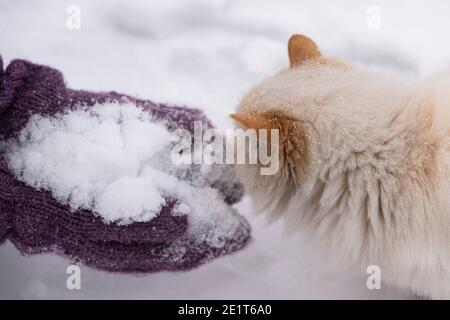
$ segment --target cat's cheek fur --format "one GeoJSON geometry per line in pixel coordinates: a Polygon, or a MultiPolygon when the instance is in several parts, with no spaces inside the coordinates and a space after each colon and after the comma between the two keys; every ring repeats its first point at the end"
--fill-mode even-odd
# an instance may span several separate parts
{"type": "Polygon", "coordinates": [[[244,185],[245,191],[250,195],[253,202],[256,213],[263,213],[268,215],[270,222],[282,217],[285,212],[290,199],[296,191],[294,182],[289,175],[291,174],[280,163],[280,167],[278,171],[275,175],[261,175],[260,165],[256,164],[238,164],[234,166],[238,177],[244,185]]]}

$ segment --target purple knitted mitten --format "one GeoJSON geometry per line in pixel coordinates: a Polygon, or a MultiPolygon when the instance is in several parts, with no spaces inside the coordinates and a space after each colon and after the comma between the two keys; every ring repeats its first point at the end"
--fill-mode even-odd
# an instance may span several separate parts
{"type": "MultiPolygon", "coordinates": [[[[0,243],[8,238],[24,255],[51,251],[70,257],[87,265],[110,271],[133,272],[149,272],[163,270],[187,270],[214,258],[243,248],[250,240],[250,226],[230,205],[240,200],[244,191],[234,174],[232,167],[224,165],[214,165],[205,177],[199,165],[191,165],[174,173],[177,178],[197,186],[214,188],[221,196],[220,211],[229,213],[224,228],[219,221],[205,225],[194,233],[188,210],[180,205],[182,201],[176,197],[167,195],[158,215],[151,220],[126,224],[106,221],[95,212],[85,209],[72,210],[68,205],[56,200],[49,190],[33,187],[18,179],[7,162],[4,154],[0,153],[0,243]]],[[[114,92],[102,93],[72,90],[65,86],[62,74],[58,70],[21,60],[14,60],[5,70],[0,56],[0,141],[17,138],[22,129],[26,127],[32,116],[51,117],[80,107],[89,108],[95,105],[107,103],[131,103],[149,113],[153,119],[161,121],[169,132],[181,127],[193,133],[195,121],[202,121],[204,129],[211,128],[211,124],[200,110],[153,103],[114,92]]],[[[213,214],[216,208],[205,206],[203,211],[213,214]]]]}

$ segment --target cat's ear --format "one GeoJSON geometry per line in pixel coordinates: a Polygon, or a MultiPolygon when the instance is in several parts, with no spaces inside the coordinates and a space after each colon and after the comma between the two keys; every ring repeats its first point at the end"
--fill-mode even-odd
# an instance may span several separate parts
{"type": "MultiPolygon", "coordinates": [[[[289,167],[297,179],[302,177],[307,169],[307,165],[309,162],[309,150],[307,129],[303,123],[297,120],[293,119],[281,112],[264,112],[252,115],[244,114],[233,114],[230,116],[248,129],[253,129],[257,130],[261,129],[265,129],[269,130],[274,129],[278,129],[278,131],[280,158],[282,164],[289,167]]],[[[272,143],[270,136],[269,143],[272,143]]]]}
{"type": "Polygon", "coordinates": [[[314,60],[321,57],[321,53],[318,47],[313,40],[303,35],[295,34],[289,39],[288,46],[288,51],[291,69],[292,68],[298,67],[306,61],[310,60],[314,60]]]}

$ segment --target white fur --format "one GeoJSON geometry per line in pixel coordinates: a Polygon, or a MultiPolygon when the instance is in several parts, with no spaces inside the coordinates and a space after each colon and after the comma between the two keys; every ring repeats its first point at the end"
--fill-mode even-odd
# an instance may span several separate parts
{"type": "Polygon", "coordinates": [[[450,130],[450,77],[443,75],[427,81],[417,86],[408,86],[354,67],[310,62],[297,68],[285,70],[261,83],[245,96],[236,112],[245,114],[273,110],[283,111],[298,121],[307,131],[310,161],[305,176],[293,178],[288,168],[282,168],[276,176],[260,176],[256,166],[237,166],[238,173],[260,209],[268,212],[274,218],[285,217],[288,227],[310,234],[323,243],[338,257],[356,267],[361,275],[371,264],[380,265],[383,282],[433,298],[450,298],[450,194],[448,138],[450,130]]]}

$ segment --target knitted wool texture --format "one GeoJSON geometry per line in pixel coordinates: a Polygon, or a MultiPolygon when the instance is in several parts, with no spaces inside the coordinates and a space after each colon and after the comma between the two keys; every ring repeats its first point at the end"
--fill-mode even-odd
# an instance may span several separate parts
{"type": "MultiPolygon", "coordinates": [[[[172,210],[179,200],[174,198],[167,199],[158,216],[147,222],[136,222],[126,225],[120,225],[116,223],[105,223],[96,213],[86,210],[71,211],[67,205],[61,204],[53,198],[49,191],[35,189],[16,179],[0,153],[0,243],[8,239],[24,254],[53,252],[66,256],[90,266],[110,271],[131,272],[150,272],[162,270],[184,270],[192,268],[212,259],[242,249],[250,240],[250,229],[248,223],[234,211],[240,225],[221,247],[212,247],[206,242],[193,241],[188,234],[189,221],[186,215],[172,215],[172,210]]],[[[4,71],[0,55],[0,138],[7,139],[16,136],[26,125],[30,117],[35,114],[50,116],[82,105],[88,107],[98,103],[130,101],[150,113],[153,119],[162,120],[170,131],[179,127],[193,132],[194,121],[202,121],[205,130],[212,125],[200,110],[153,103],[114,92],[98,93],[70,89],[65,86],[62,74],[55,69],[21,60],[13,60],[4,71]]],[[[212,168],[215,178],[209,181],[210,186],[218,190],[229,205],[240,200],[243,194],[243,187],[237,180],[231,167],[223,165],[216,165],[212,168]]],[[[193,165],[184,173],[185,177],[195,179],[195,175],[200,169],[193,165]]]]}

